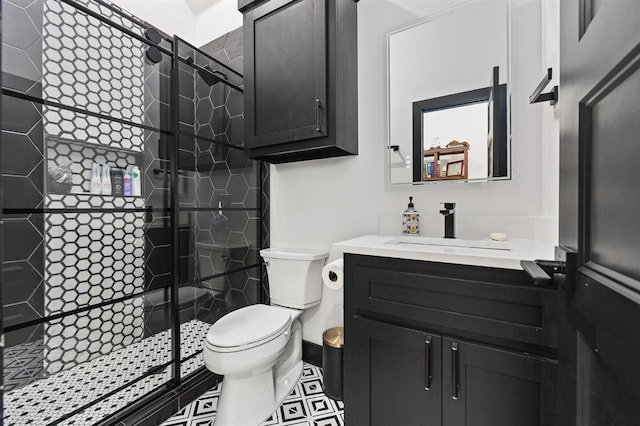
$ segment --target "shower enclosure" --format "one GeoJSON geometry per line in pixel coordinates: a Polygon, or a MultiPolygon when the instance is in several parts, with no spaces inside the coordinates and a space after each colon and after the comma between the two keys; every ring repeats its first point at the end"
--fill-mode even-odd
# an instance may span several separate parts
{"type": "Polygon", "coordinates": [[[155,402],[170,413],[218,380],[203,368],[201,350],[208,327],[226,313],[245,305],[269,301],[258,249],[269,243],[264,219],[268,213],[268,167],[244,157],[242,75],[234,68],[179,39],[165,36],[103,0],[2,0],[2,132],[0,144],[2,200],[1,259],[3,424],[107,424],[120,421],[155,402]],[[140,176],[140,193],[134,191],[136,169],[140,176]],[[101,170],[98,183],[92,169],[101,170]]]}

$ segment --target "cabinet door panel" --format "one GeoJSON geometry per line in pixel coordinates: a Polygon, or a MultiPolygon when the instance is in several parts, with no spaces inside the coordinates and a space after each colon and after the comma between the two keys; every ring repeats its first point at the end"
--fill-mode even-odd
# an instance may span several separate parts
{"type": "Polygon", "coordinates": [[[537,358],[526,355],[459,341],[443,337],[442,369],[443,381],[442,390],[443,424],[447,426],[471,425],[476,426],[546,426],[555,424],[555,406],[553,391],[555,385],[556,369],[555,361],[537,358]]]}
{"type": "Polygon", "coordinates": [[[346,372],[349,389],[358,389],[349,395],[345,395],[345,423],[351,426],[365,425],[378,426],[401,425],[405,426],[420,425],[437,426],[441,424],[441,383],[440,370],[441,338],[427,333],[355,317],[351,322],[346,336],[347,366],[353,370],[346,372]]]}
{"type": "Polygon", "coordinates": [[[246,147],[253,148],[319,137],[327,136],[326,111],[327,72],[326,67],[326,0],[271,0],[245,15],[246,50],[245,57],[246,118],[247,122],[246,147]]]}

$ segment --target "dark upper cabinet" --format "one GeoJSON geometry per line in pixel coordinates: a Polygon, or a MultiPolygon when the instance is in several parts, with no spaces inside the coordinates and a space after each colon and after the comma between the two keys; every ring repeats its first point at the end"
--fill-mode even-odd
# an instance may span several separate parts
{"type": "Polygon", "coordinates": [[[354,352],[351,359],[357,361],[352,366],[352,374],[346,377],[345,389],[355,392],[347,397],[349,404],[346,413],[345,424],[356,426],[363,425],[378,426],[401,425],[405,426],[424,425],[425,419],[429,419],[429,426],[440,426],[441,410],[441,376],[440,371],[441,337],[432,334],[360,318],[353,318],[347,343],[354,352]]]}
{"type": "Polygon", "coordinates": [[[248,157],[279,163],[357,154],[357,26],[356,3],[352,0],[270,0],[249,2],[240,1],[239,6],[244,15],[245,150],[248,157]]]}

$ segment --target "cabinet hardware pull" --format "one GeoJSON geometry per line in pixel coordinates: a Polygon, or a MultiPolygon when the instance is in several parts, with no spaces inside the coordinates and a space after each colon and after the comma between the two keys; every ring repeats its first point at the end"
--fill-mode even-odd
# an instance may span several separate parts
{"type": "Polygon", "coordinates": [[[457,401],[458,397],[459,384],[458,371],[458,344],[454,342],[452,345],[452,399],[457,401]]]}
{"type": "Polygon", "coordinates": [[[320,123],[320,112],[321,106],[320,99],[315,99],[316,105],[316,126],[315,130],[318,132],[322,131],[321,130],[320,123]]]}
{"type": "Polygon", "coordinates": [[[432,378],[431,371],[431,339],[429,336],[425,341],[425,390],[429,392],[432,378]]]}

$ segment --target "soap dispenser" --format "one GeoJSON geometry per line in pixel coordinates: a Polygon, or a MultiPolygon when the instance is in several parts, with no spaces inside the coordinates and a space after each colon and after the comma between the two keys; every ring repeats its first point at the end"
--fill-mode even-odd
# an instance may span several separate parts
{"type": "Polygon", "coordinates": [[[417,210],[416,211],[412,201],[413,197],[409,197],[409,203],[407,209],[403,213],[403,226],[402,230],[403,234],[410,234],[414,235],[419,234],[419,214],[417,210]]]}

